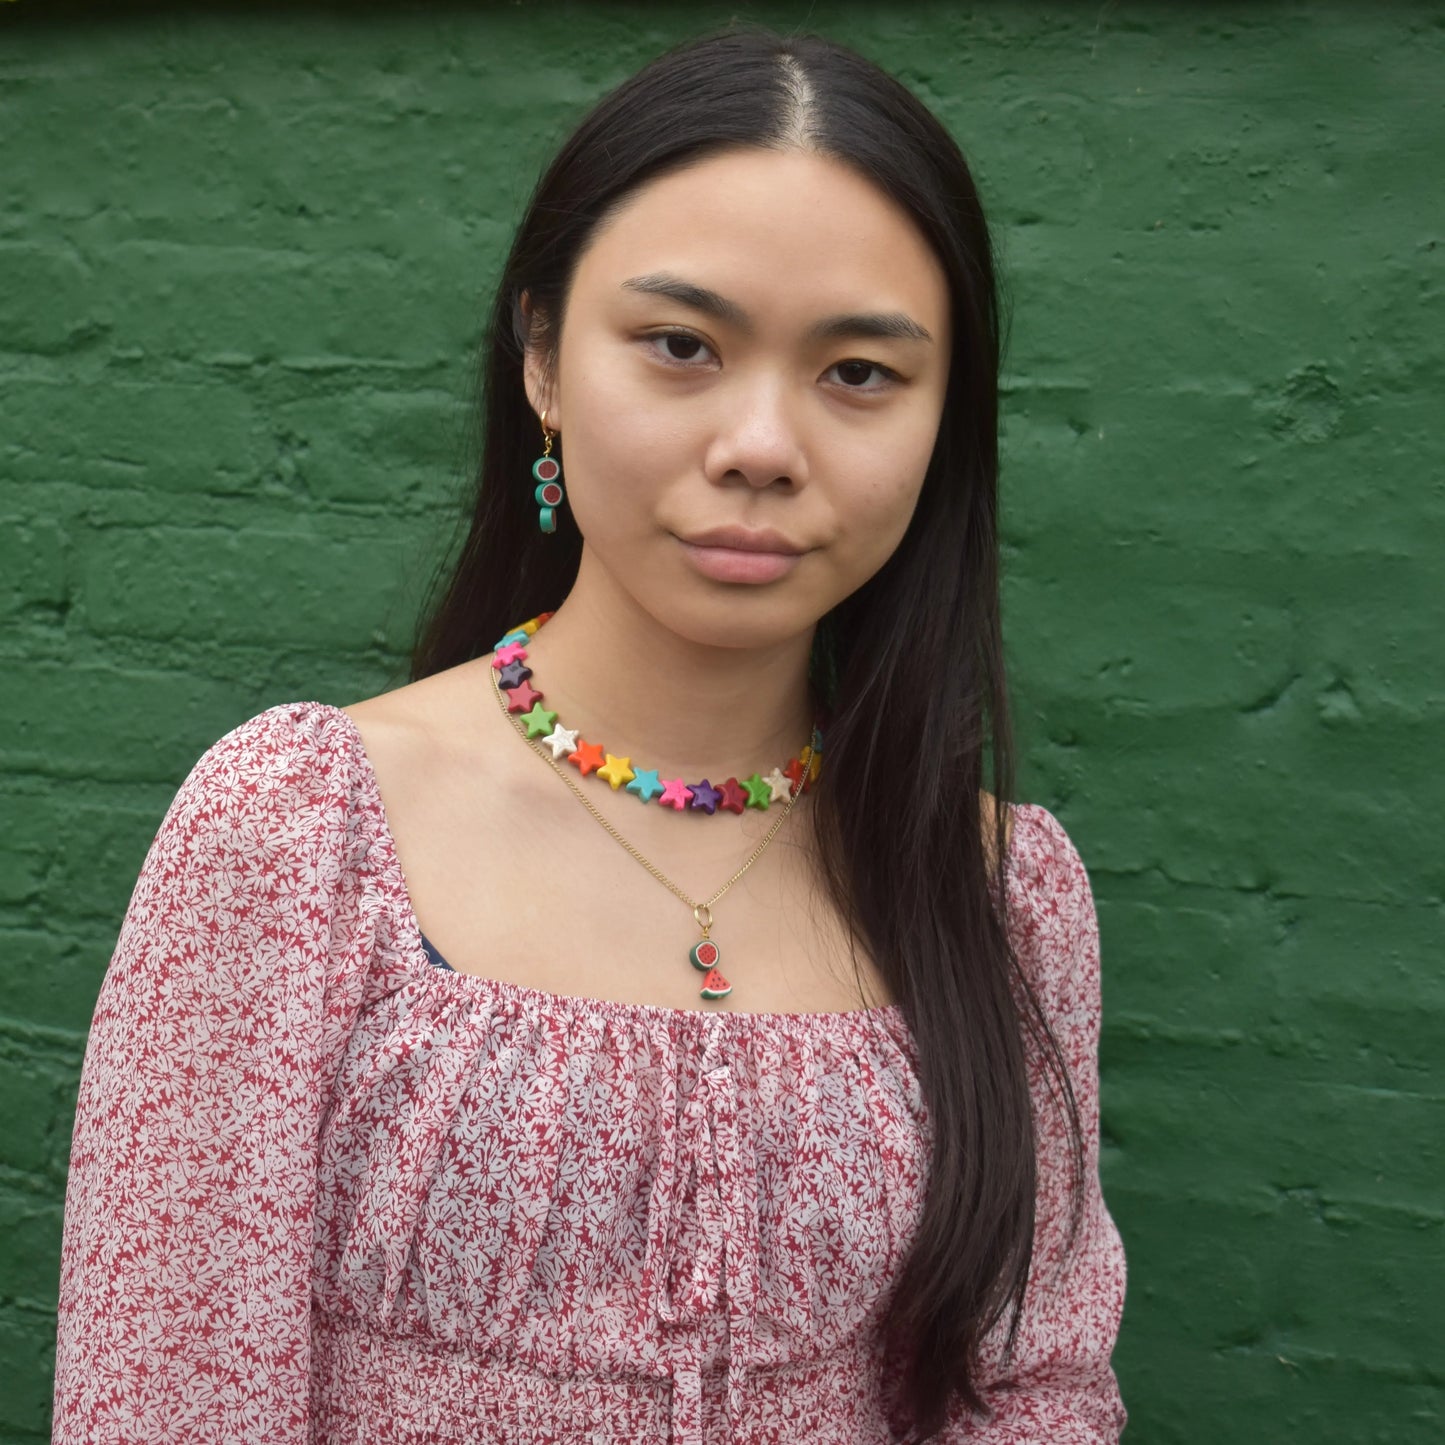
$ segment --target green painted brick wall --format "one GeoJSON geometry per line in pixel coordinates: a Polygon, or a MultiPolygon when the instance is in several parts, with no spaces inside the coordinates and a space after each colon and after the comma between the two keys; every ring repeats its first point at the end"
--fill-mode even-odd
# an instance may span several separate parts
{"type": "MultiPolygon", "coordinates": [[[[1006,610],[1023,748],[1022,793],[1060,815],[1089,865],[1101,918],[1106,988],[1102,1056],[1105,1189],[1130,1251],[1130,1290],[1117,1361],[1137,1441],[1424,1442],[1442,1438],[1445,1318],[1442,1024],[1445,552],[1440,167],[1445,148],[1445,4],[813,4],[743,10],[784,28],[810,25],[863,48],[937,107],[973,160],[1002,245],[1014,314],[1005,393],[1006,610]]],[[[73,1097],[90,1011],[138,865],[173,790],[207,744],[261,707],[296,697],[346,702],[398,680],[421,583],[446,544],[467,462],[475,341],[510,226],[550,149],[590,101],[668,43],[727,19],[731,7],[543,3],[429,7],[61,7],[0,5],[0,795],[0,1441],[39,1441],[47,1433],[58,1243],[73,1097]]]]}

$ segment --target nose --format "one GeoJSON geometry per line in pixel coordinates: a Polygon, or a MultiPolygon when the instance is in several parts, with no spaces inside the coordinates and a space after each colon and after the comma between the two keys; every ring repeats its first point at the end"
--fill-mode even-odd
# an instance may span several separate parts
{"type": "Polygon", "coordinates": [[[806,448],[797,414],[802,402],[790,394],[785,380],[774,374],[757,373],[718,393],[719,412],[704,466],[709,479],[718,484],[745,483],[754,488],[776,487],[793,491],[807,484],[806,448]]]}

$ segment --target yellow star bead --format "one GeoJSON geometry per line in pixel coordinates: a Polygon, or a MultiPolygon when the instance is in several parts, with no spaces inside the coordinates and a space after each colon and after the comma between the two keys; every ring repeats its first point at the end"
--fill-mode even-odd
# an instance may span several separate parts
{"type": "Polygon", "coordinates": [[[618,758],[608,752],[605,765],[597,769],[597,776],[606,779],[614,791],[637,776],[630,766],[630,757],[618,758]]]}

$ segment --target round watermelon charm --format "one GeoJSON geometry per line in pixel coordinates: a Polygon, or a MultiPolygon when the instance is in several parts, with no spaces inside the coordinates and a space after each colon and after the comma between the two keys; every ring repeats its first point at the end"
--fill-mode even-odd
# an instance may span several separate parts
{"type": "Polygon", "coordinates": [[[690,961],[696,969],[706,972],[714,968],[720,962],[720,951],[715,943],[707,939],[703,939],[690,950],[690,961]]]}
{"type": "Polygon", "coordinates": [[[561,471],[559,462],[554,458],[544,456],[535,461],[532,469],[534,477],[538,482],[545,483],[555,482],[559,478],[561,471]]]}
{"type": "Polygon", "coordinates": [[[721,974],[717,969],[713,967],[705,976],[701,990],[701,997],[708,999],[720,999],[731,992],[732,986],[721,974]]]}
{"type": "Polygon", "coordinates": [[[564,495],[561,485],[555,481],[539,483],[534,490],[534,498],[539,505],[556,508],[562,503],[564,495]]]}

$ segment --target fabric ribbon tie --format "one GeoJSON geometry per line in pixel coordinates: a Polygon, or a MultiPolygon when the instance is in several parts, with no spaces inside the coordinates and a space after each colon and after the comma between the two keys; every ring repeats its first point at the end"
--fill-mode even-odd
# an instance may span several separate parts
{"type": "Polygon", "coordinates": [[[744,1375],[751,1361],[758,1288],[757,1255],[760,1246],[751,1154],[746,1159],[738,1128],[736,1095],[730,1066],[725,1063],[704,1071],[664,1144],[648,1202],[648,1233],[643,1270],[643,1308],[666,1326],[685,1326],[669,1357],[674,1379],[672,1437],[681,1445],[702,1445],[701,1322],[716,1311],[720,1291],[726,1295],[729,1340],[726,1370],[726,1409],[731,1430],[741,1427],[744,1375]],[[679,1179],[679,1160],[695,1172],[699,1246],[689,1265],[676,1226],[688,1179],[679,1179]],[[685,1281],[674,1295],[672,1279],[685,1276],[685,1281]]]}

